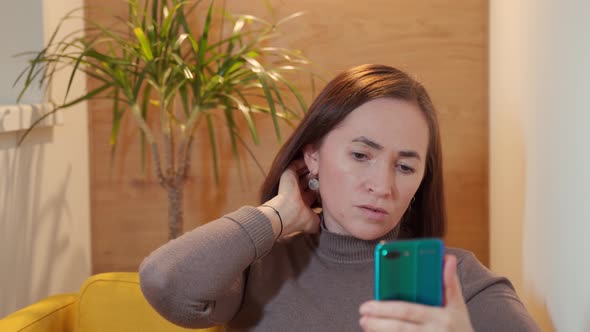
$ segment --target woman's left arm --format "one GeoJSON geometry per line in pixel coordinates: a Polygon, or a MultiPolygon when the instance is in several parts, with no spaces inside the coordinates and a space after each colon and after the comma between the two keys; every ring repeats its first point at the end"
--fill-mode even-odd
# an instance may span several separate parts
{"type": "Polygon", "coordinates": [[[361,317],[360,324],[364,331],[443,331],[472,332],[473,330],[469,315],[462,293],[461,286],[457,273],[457,260],[455,256],[447,255],[445,259],[443,278],[444,284],[445,303],[443,307],[435,307],[400,301],[368,301],[361,305],[360,310],[361,317]]]}
{"type": "Polygon", "coordinates": [[[507,278],[496,275],[483,266],[472,253],[464,251],[456,251],[462,258],[459,264],[458,272],[462,284],[463,294],[475,331],[514,331],[537,332],[541,330],[528,312],[518,296],[511,283],[507,278]]]}

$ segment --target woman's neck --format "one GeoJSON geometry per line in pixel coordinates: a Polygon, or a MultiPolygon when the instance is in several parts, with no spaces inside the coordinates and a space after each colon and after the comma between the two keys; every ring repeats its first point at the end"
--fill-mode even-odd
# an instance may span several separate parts
{"type": "Polygon", "coordinates": [[[363,240],[347,234],[341,234],[333,232],[325,226],[326,224],[322,216],[320,216],[321,224],[319,237],[317,237],[317,253],[323,258],[340,263],[349,263],[372,262],[374,258],[374,248],[380,241],[387,240],[394,240],[398,237],[399,227],[395,228],[383,236],[372,240],[363,240]]]}

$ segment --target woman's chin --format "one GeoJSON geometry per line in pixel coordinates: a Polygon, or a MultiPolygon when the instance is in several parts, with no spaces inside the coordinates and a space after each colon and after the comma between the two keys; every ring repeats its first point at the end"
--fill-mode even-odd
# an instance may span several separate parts
{"type": "Polygon", "coordinates": [[[360,227],[357,229],[350,229],[349,234],[359,239],[369,241],[379,239],[383,237],[393,229],[393,227],[390,228],[365,226],[366,227],[360,227]]]}
{"type": "Polygon", "coordinates": [[[337,233],[338,234],[352,236],[358,239],[369,241],[379,239],[381,238],[391,231],[398,223],[390,221],[378,222],[363,220],[355,216],[355,218],[345,219],[345,222],[337,222],[331,223],[326,220],[325,225],[329,232],[337,233]]]}

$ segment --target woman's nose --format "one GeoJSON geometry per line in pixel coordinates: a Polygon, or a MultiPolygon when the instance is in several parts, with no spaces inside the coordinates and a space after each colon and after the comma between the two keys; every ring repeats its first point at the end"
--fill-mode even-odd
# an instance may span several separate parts
{"type": "Polygon", "coordinates": [[[371,174],[368,174],[368,187],[369,191],[376,195],[381,196],[394,196],[395,192],[395,171],[386,167],[382,167],[380,166],[375,168],[371,174]]]}

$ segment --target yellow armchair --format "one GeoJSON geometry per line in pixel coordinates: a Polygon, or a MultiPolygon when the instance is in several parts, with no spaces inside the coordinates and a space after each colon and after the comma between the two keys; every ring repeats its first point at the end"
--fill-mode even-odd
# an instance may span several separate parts
{"type": "Polygon", "coordinates": [[[138,273],[131,273],[116,272],[99,274],[92,276],[86,280],[79,293],[63,294],[49,297],[20,310],[0,320],[0,332],[47,332],[51,331],[68,332],[114,332],[118,331],[165,332],[197,331],[204,332],[217,332],[222,331],[220,327],[193,330],[179,327],[165,320],[148,304],[140,290],[138,273]]]}

